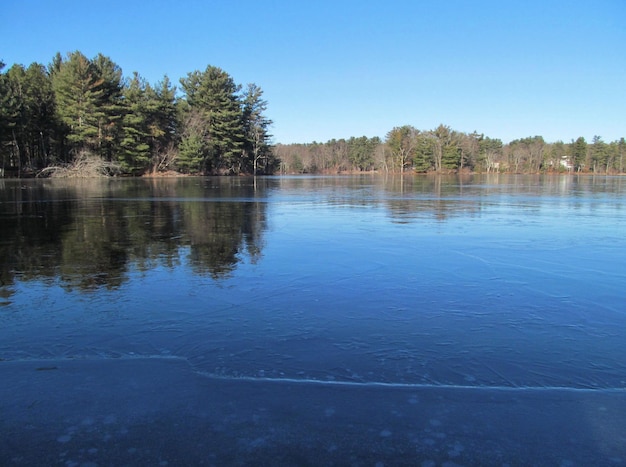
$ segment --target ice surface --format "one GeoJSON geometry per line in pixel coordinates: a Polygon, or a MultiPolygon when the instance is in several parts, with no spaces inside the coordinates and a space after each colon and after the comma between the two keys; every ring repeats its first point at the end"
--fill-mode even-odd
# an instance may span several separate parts
{"type": "Polygon", "coordinates": [[[381,177],[266,178],[254,185],[245,179],[119,180],[91,186],[28,180],[17,189],[0,191],[0,342],[2,462],[28,465],[108,463],[174,465],[203,461],[219,465],[275,458],[288,464],[421,465],[582,465],[594,459],[617,465],[624,462],[624,391],[626,387],[626,292],[626,215],[623,180],[615,177],[541,177],[407,178],[402,182],[381,177]],[[34,456],[40,445],[46,454],[40,461],[34,456]]]}
{"type": "Polygon", "coordinates": [[[2,465],[200,465],[312,465],[500,465],[623,465],[626,458],[626,391],[553,390],[531,391],[522,389],[496,390],[485,388],[434,388],[284,381],[216,379],[199,375],[184,359],[132,359],[115,359],[0,362],[0,433],[0,458],[2,465]],[[55,366],[56,370],[38,371],[41,366],[55,366]]]}

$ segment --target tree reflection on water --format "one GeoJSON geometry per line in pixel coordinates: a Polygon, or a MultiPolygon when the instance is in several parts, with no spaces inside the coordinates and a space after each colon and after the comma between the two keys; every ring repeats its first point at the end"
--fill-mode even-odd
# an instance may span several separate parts
{"type": "Polygon", "coordinates": [[[138,179],[0,180],[0,299],[8,297],[15,279],[59,281],[67,289],[91,290],[102,288],[116,288],[127,281],[129,271],[145,271],[158,266],[173,268],[184,262],[197,274],[219,279],[232,273],[242,261],[255,262],[261,257],[268,223],[269,202],[293,206],[304,215],[306,210],[317,207],[377,208],[383,211],[391,223],[446,222],[455,217],[478,218],[494,203],[512,204],[530,213],[548,205],[558,205],[561,199],[575,200],[588,196],[592,203],[596,192],[615,197],[614,208],[622,209],[624,183],[621,177],[535,176],[512,176],[503,174],[435,176],[397,176],[386,175],[275,177],[197,177],[138,179]]]}
{"type": "Polygon", "coordinates": [[[263,235],[266,225],[266,203],[263,199],[265,186],[245,179],[185,178],[181,179],[120,180],[56,180],[4,181],[0,196],[0,236],[1,278],[5,296],[10,294],[5,290],[17,279],[60,280],[62,287],[85,290],[120,287],[131,267],[143,272],[156,266],[175,267],[186,256],[195,273],[208,275],[216,279],[228,275],[245,256],[254,261],[261,254],[263,235]]]}

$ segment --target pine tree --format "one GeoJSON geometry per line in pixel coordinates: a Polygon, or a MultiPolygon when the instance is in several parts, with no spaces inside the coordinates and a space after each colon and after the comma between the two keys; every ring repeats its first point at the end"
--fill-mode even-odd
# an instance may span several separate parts
{"type": "Polygon", "coordinates": [[[271,137],[268,132],[272,121],[265,116],[264,114],[267,109],[267,103],[262,97],[263,92],[260,87],[254,84],[249,84],[243,97],[243,130],[245,137],[245,142],[244,149],[246,156],[246,171],[250,172],[250,166],[255,176],[259,171],[265,173],[272,165],[272,152],[269,140],[271,137]]]}
{"type": "MultiPolygon", "coordinates": [[[[208,66],[204,72],[196,71],[188,74],[186,78],[181,79],[181,84],[186,96],[186,100],[189,110],[195,110],[207,129],[201,134],[196,131],[194,135],[194,141],[201,137],[204,141],[201,167],[199,168],[202,172],[237,173],[241,170],[244,138],[242,123],[242,110],[238,95],[240,88],[226,72],[216,67],[208,66]]],[[[201,148],[197,144],[193,147],[201,148]]]]}
{"type": "Polygon", "coordinates": [[[431,135],[425,133],[418,135],[416,144],[415,155],[413,159],[414,170],[417,172],[427,172],[433,169],[434,163],[434,141],[431,135]]]}
{"type": "Polygon", "coordinates": [[[348,157],[353,169],[365,171],[370,169],[374,164],[374,154],[376,147],[380,144],[380,140],[376,137],[370,139],[365,136],[357,138],[351,137],[348,141],[348,157]]]}
{"type": "Polygon", "coordinates": [[[123,90],[124,104],[124,112],[121,121],[121,133],[120,150],[117,157],[123,171],[128,173],[137,174],[145,171],[148,166],[150,159],[148,107],[146,88],[148,86],[136,71],[123,90]]]}
{"type": "Polygon", "coordinates": [[[51,152],[55,128],[55,105],[51,79],[43,65],[34,63],[26,69],[25,77],[25,89],[24,102],[27,118],[26,122],[27,146],[33,167],[41,169],[49,165],[52,156],[51,152]]]}
{"type": "Polygon", "coordinates": [[[608,145],[604,142],[600,136],[596,135],[592,139],[591,153],[591,157],[592,167],[594,172],[608,172],[611,162],[610,153],[608,145]]]}
{"type": "Polygon", "coordinates": [[[56,109],[59,120],[66,127],[66,137],[74,156],[85,150],[95,152],[99,149],[101,140],[101,123],[106,117],[102,104],[105,96],[102,79],[93,65],[83,54],[77,51],[69,54],[66,60],[58,64],[58,70],[52,74],[52,83],[57,105],[56,109]]]}
{"type": "Polygon", "coordinates": [[[177,113],[176,88],[172,86],[168,77],[164,76],[163,80],[158,83],[155,88],[147,85],[146,90],[147,103],[149,140],[151,156],[151,171],[156,172],[168,169],[174,162],[176,151],[174,146],[177,138],[178,117],[177,113]]]}
{"type": "Polygon", "coordinates": [[[201,112],[197,109],[190,108],[186,100],[182,100],[179,105],[181,116],[181,131],[180,140],[178,144],[178,155],[176,159],[176,167],[180,172],[193,174],[206,173],[210,171],[207,165],[209,163],[208,142],[208,126],[204,120],[201,112]]]}
{"type": "Polygon", "coordinates": [[[8,162],[7,151],[10,131],[9,122],[8,93],[8,86],[6,74],[1,73],[5,66],[4,62],[0,61],[0,175],[3,175],[8,162]]]}
{"type": "Polygon", "coordinates": [[[623,136],[619,141],[616,142],[617,148],[617,152],[616,161],[617,167],[618,172],[622,174],[624,173],[626,158],[626,141],[623,136]]]}
{"type": "Polygon", "coordinates": [[[571,158],[573,162],[575,168],[578,172],[585,166],[587,155],[587,144],[584,137],[579,137],[576,141],[572,142],[571,147],[571,158]]]}
{"type": "Polygon", "coordinates": [[[95,70],[102,83],[101,88],[103,92],[99,107],[102,116],[99,121],[99,154],[108,160],[112,160],[119,149],[119,141],[121,134],[120,129],[121,119],[124,113],[122,98],[122,93],[123,85],[121,68],[108,57],[98,54],[92,61],[95,70]]]}
{"type": "Polygon", "coordinates": [[[21,172],[24,161],[24,147],[25,109],[23,92],[25,71],[22,65],[13,65],[6,74],[0,75],[2,79],[1,86],[0,103],[2,107],[2,119],[0,123],[0,131],[2,135],[3,148],[3,167],[17,168],[18,176],[21,172]]]}

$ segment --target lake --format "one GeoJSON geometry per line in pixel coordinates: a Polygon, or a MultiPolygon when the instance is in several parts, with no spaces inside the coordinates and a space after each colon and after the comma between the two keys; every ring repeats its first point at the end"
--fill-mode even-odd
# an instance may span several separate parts
{"type": "Polygon", "coordinates": [[[375,176],[65,180],[0,180],[0,371],[8,383],[0,392],[4,438],[0,451],[2,465],[103,464],[183,465],[188,463],[286,465],[556,465],[626,465],[626,223],[626,178],[605,176],[375,176]]]}

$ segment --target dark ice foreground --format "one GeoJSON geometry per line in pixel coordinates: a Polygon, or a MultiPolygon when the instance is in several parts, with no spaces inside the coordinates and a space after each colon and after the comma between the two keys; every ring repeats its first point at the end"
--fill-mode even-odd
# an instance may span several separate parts
{"type": "Polygon", "coordinates": [[[199,374],[182,358],[121,359],[0,361],[0,465],[50,466],[139,465],[169,466],[186,465],[413,465],[422,466],[491,465],[504,466],[533,465],[578,466],[626,464],[626,390],[511,389],[412,386],[242,379],[220,379],[199,374]]]}

